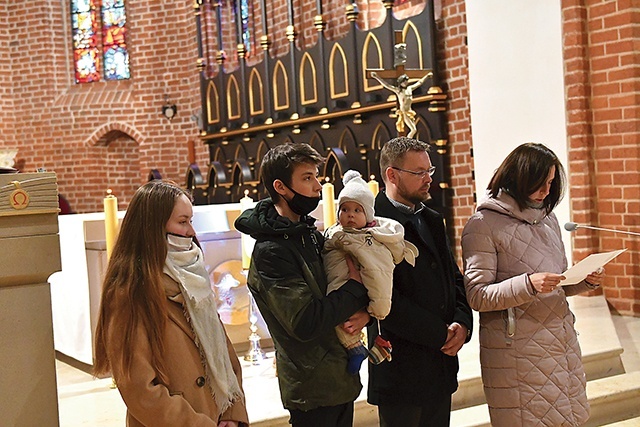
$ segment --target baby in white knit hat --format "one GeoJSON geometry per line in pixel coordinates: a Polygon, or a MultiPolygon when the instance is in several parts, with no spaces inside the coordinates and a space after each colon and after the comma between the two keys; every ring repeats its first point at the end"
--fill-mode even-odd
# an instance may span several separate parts
{"type": "MultiPolygon", "coordinates": [[[[418,255],[418,249],[411,243],[404,240],[404,227],[395,220],[374,216],[374,196],[358,171],[348,170],[343,177],[344,187],[338,198],[338,222],[326,230],[323,254],[324,265],[328,281],[327,293],[337,289],[348,280],[348,269],[345,256],[349,254],[359,268],[363,283],[367,289],[370,302],[367,308],[369,314],[379,320],[384,319],[390,312],[393,276],[395,265],[405,260],[413,266],[418,255]]],[[[339,340],[347,349],[349,356],[348,371],[353,374],[358,373],[362,362],[367,356],[374,363],[379,363],[386,359],[391,361],[390,344],[380,337],[376,337],[371,355],[363,344],[360,335],[350,335],[339,327],[335,327],[339,340]]]]}

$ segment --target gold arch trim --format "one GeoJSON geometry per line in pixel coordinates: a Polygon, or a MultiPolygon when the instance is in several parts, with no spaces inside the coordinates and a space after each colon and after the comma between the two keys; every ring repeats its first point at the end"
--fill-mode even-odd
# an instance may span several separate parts
{"type": "Polygon", "coordinates": [[[362,56],[362,61],[363,67],[362,67],[364,90],[366,92],[377,90],[382,88],[382,85],[376,81],[377,82],[373,84],[369,83],[370,79],[367,78],[366,73],[367,69],[372,68],[383,69],[383,58],[382,51],[379,40],[377,38],[373,33],[369,32],[366,37],[363,45],[362,56]],[[369,67],[367,61],[369,49],[372,43],[378,54],[378,62],[377,66],[373,67],[369,67]]]}
{"type": "Polygon", "coordinates": [[[289,87],[288,76],[286,70],[281,60],[278,60],[275,65],[273,75],[274,101],[274,108],[276,111],[283,110],[289,108],[289,96],[288,85],[289,87]],[[285,99],[283,103],[280,102],[280,98],[278,95],[280,91],[280,88],[278,84],[278,78],[281,74],[284,81],[284,89],[285,99]]]}
{"type": "Polygon", "coordinates": [[[346,127],[348,128],[344,129],[340,137],[339,141],[338,146],[345,154],[349,154],[349,149],[348,151],[347,146],[349,142],[353,144],[353,145],[357,145],[357,140],[353,132],[350,128],[346,127]]]}
{"type": "Polygon", "coordinates": [[[383,146],[377,147],[376,143],[380,135],[382,140],[386,141],[390,139],[390,132],[383,122],[380,122],[376,127],[373,134],[371,141],[371,150],[380,150],[383,146]]]}
{"type": "Polygon", "coordinates": [[[264,92],[262,79],[260,73],[253,67],[249,79],[249,99],[250,115],[256,115],[264,113],[264,92]],[[254,91],[254,82],[257,86],[259,92],[257,100],[260,103],[257,106],[255,102],[256,99],[254,91]]]}
{"type": "Polygon", "coordinates": [[[217,89],[213,81],[210,81],[207,88],[207,120],[209,124],[214,124],[220,122],[219,107],[219,97],[217,89]]]}
{"type": "Polygon", "coordinates": [[[418,68],[420,69],[424,68],[423,59],[422,39],[418,30],[414,23],[408,19],[404,26],[402,31],[403,41],[406,41],[408,32],[411,31],[415,34],[417,42],[417,46],[419,66],[418,68]]]}
{"type": "Polygon", "coordinates": [[[302,105],[306,105],[311,104],[317,102],[318,95],[317,94],[317,81],[316,68],[313,59],[309,53],[305,52],[302,57],[300,64],[299,75],[301,102],[302,105]],[[312,94],[306,94],[306,82],[305,75],[304,71],[306,66],[310,67],[312,78],[312,94]]]}
{"type": "Polygon", "coordinates": [[[238,83],[234,75],[229,75],[229,79],[227,83],[227,105],[228,119],[231,120],[240,118],[240,93],[238,83]],[[234,105],[236,106],[236,111],[233,110],[234,105]]]}
{"type": "Polygon", "coordinates": [[[349,95],[348,76],[347,59],[345,53],[343,49],[339,43],[335,43],[331,51],[330,56],[329,64],[330,76],[330,90],[331,98],[334,99],[344,97],[349,95]],[[336,86],[335,81],[336,77],[334,71],[334,67],[336,55],[340,55],[342,60],[343,68],[344,84],[345,90],[342,92],[336,92],[336,86]]]}

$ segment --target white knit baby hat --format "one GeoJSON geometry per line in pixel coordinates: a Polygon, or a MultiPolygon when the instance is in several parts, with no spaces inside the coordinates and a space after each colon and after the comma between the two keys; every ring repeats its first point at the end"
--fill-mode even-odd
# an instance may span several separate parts
{"type": "Polygon", "coordinates": [[[358,203],[363,207],[365,214],[367,223],[374,221],[374,196],[365,180],[364,180],[359,172],[355,170],[349,170],[344,174],[343,181],[344,187],[340,193],[338,199],[338,213],[339,215],[340,206],[347,201],[352,201],[358,203]]]}

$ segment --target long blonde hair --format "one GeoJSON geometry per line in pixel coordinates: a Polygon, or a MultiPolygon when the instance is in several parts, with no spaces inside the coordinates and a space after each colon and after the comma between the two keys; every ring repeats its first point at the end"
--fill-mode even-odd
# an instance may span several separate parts
{"type": "Polygon", "coordinates": [[[146,332],[151,350],[152,365],[162,380],[166,379],[164,362],[162,357],[164,348],[163,336],[167,318],[166,299],[162,282],[162,273],[167,253],[166,232],[165,228],[174,208],[177,199],[183,194],[189,196],[185,191],[174,184],[166,181],[152,181],[140,187],[133,196],[121,225],[118,237],[113,249],[104,279],[95,342],[94,375],[113,373],[114,377],[122,376],[129,377],[131,368],[135,331],[141,325],[146,332]]]}

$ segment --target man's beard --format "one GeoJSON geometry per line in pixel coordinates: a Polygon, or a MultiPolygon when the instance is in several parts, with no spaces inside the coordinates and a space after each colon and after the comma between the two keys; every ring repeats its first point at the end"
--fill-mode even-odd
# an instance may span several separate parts
{"type": "Polygon", "coordinates": [[[430,196],[428,192],[429,186],[426,191],[423,191],[424,186],[422,186],[417,190],[410,193],[400,180],[397,187],[397,191],[400,196],[414,205],[418,205],[429,200],[430,196]]]}

